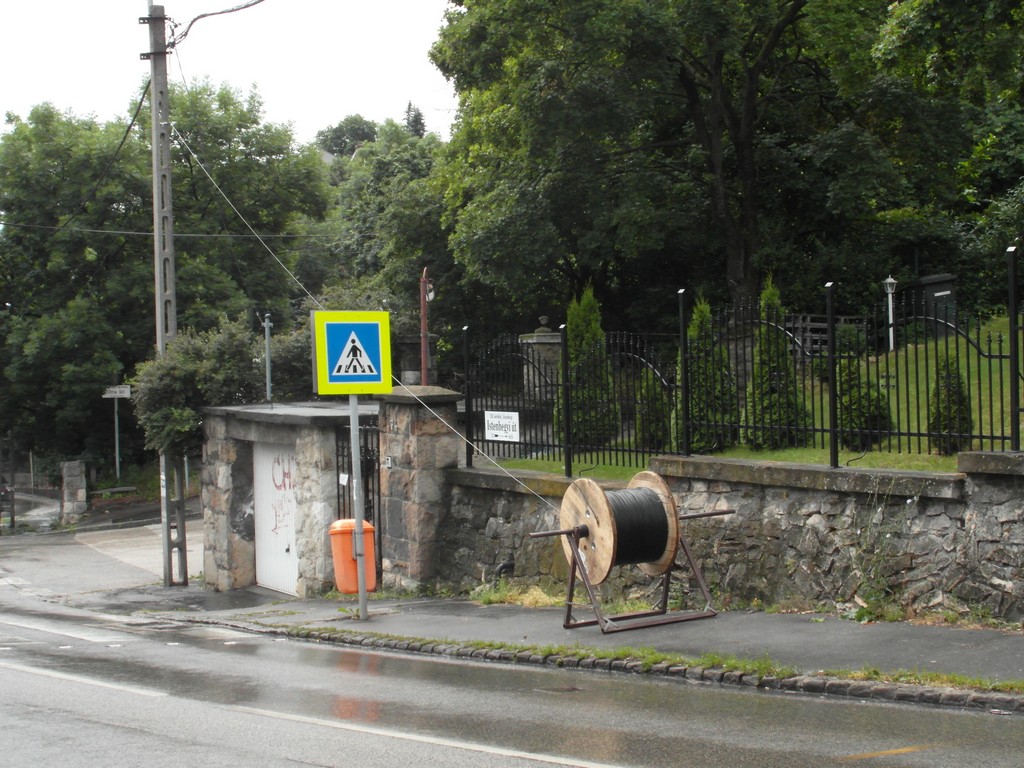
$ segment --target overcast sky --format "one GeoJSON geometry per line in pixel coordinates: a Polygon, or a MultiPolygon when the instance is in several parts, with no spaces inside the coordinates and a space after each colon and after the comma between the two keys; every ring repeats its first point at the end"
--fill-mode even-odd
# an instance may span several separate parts
{"type": "MultiPolygon", "coordinates": [[[[265,121],[292,124],[299,142],[311,141],[317,132],[354,113],[379,123],[388,118],[402,121],[408,101],[422,111],[428,129],[447,139],[457,103],[452,88],[426,57],[441,28],[448,0],[265,0],[254,7],[197,21],[168,64],[171,83],[208,77],[216,86],[224,82],[246,94],[253,84],[263,99],[265,121]]],[[[149,29],[137,21],[150,9],[148,0],[3,0],[0,10],[0,115],[10,112],[25,118],[32,106],[45,102],[81,117],[92,116],[102,121],[129,115],[150,72],[150,64],[139,56],[148,49],[149,29]]],[[[184,29],[196,16],[241,6],[248,0],[166,0],[163,11],[184,29]]]]}

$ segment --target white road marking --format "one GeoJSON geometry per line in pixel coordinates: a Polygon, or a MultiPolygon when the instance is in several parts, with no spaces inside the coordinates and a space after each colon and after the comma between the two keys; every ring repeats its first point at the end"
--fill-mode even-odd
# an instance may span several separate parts
{"type": "Polygon", "coordinates": [[[0,624],[53,634],[94,643],[109,643],[117,641],[124,641],[128,635],[107,630],[91,630],[85,627],[69,628],[55,628],[54,624],[48,622],[28,620],[24,619],[17,621],[5,618],[0,618],[0,624]]]}
{"type": "Polygon", "coordinates": [[[571,766],[575,768],[617,768],[613,765],[538,753],[533,753],[476,743],[397,731],[389,729],[290,714],[242,706],[227,706],[231,710],[254,715],[360,733],[449,748],[560,766],[571,766]]]}
{"type": "Polygon", "coordinates": [[[8,669],[13,671],[65,681],[109,689],[141,696],[154,697],[163,697],[169,694],[159,690],[114,683],[87,677],[15,664],[0,662],[0,669],[8,669]]]}

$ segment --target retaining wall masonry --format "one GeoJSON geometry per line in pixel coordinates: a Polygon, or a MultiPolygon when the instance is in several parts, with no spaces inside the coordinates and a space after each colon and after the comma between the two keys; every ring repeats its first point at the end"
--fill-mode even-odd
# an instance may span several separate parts
{"type": "MultiPolygon", "coordinates": [[[[813,605],[865,602],[885,596],[911,611],[950,610],[963,614],[972,610],[1011,620],[1024,619],[1024,476],[1017,457],[1004,454],[962,454],[957,474],[844,469],[717,459],[713,457],[657,457],[649,467],[667,480],[682,514],[728,510],[728,515],[684,522],[682,527],[709,585],[720,594],[773,605],[793,600],[813,605]]],[[[493,579],[495,569],[506,560],[515,560],[515,575],[548,585],[565,582],[567,567],[559,539],[529,539],[529,532],[558,528],[557,508],[570,480],[541,474],[519,473],[514,481],[494,469],[460,469],[446,472],[451,491],[449,512],[441,527],[438,583],[461,592],[493,579]]],[[[630,566],[616,569],[601,589],[605,596],[627,596],[647,591],[655,582],[630,566]]]]}

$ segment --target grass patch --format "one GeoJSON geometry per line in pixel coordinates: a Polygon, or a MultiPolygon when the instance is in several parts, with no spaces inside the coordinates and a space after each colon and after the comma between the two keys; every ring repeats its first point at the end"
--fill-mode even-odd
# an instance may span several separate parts
{"type": "Polygon", "coordinates": [[[706,653],[694,661],[695,665],[707,668],[723,669],[728,672],[737,671],[747,675],[756,675],[760,677],[774,677],[782,679],[796,675],[798,671],[791,667],[780,665],[773,661],[766,655],[756,659],[745,659],[733,656],[714,653],[706,653]]]}
{"type": "Polygon", "coordinates": [[[828,670],[823,673],[829,676],[846,679],[899,684],[921,685],[945,688],[963,689],[1018,694],[1024,694],[1024,680],[1014,680],[998,682],[986,679],[954,674],[935,673],[924,671],[899,670],[887,673],[873,667],[866,667],[856,671],[836,670],[828,670]]]}
{"type": "MultiPolygon", "coordinates": [[[[862,468],[875,468],[910,471],[935,472],[956,472],[957,456],[940,456],[902,452],[870,451],[864,454],[848,451],[839,451],[839,467],[862,468]]],[[[827,466],[830,461],[829,449],[809,448],[797,448],[774,451],[756,451],[744,445],[714,455],[719,458],[737,459],[762,462],[766,461],[827,466]]],[[[580,457],[575,457],[573,464],[573,477],[589,477],[602,480],[627,482],[638,472],[647,468],[647,461],[626,465],[612,465],[589,462],[580,457]]],[[[540,459],[502,459],[497,463],[508,471],[529,470],[564,475],[565,465],[559,461],[540,459]]]]}
{"type": "Polygon", "coordinates": [[[470,594],[470,598],[482,605],[513,604],[532,608],[564,605],[564,597],[550,595],[538,586],[527,584],[513,580],[500,579],[496,584],[484,584],[473,590],[470,594]]]}

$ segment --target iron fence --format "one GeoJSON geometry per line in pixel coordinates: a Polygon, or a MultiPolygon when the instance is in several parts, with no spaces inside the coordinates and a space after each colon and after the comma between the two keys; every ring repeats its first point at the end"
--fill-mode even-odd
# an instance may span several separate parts
{"type": "MultiPolygon", "coordinates": [[[[358,430],[359,438],[359,467],[363,500],[364,520],[374,526],[376,566],[379,578],[381,571],[381,540],[384,526],[380,477],[380,435],[378,422],[375,417],[371,419],[361,419],[358,430]]],[[[349,426],[337,428],[335,436],[337,465],[341,474],[338,485],[337,519],[352,519],[354,515],[351,490],[354,486],[351,479],[355,473],[349,426]]]]}
{"type": "Polygon", "coordinates": [[[567,477],[584,464],[642,466],[653,453],[714,453],[740,445],[767,450],[801,447],[829,449],[831,465],[838,466],[838,451],[949,454],[968,449],[1017,450],[1013,434],[1019,414],[1013,408],[1014,386],[1020,383],[1010,352],[1011,331],[987,330],[980,321],[960,316],[952,302],[943,304],[908,290],[867,317],[835,317],[828,287],[824,315],[785,315],[753,304],[693,315],[681,291],[679,333],[663,334],[608,333],[602,344],[571,352],[563,327],[556,348],[539,349],[534,336],[497,338],[474,355],[467,353],[465,383],[467,436],[471,445],[495,459],[543,459],[563,464],[567,477]]]}

